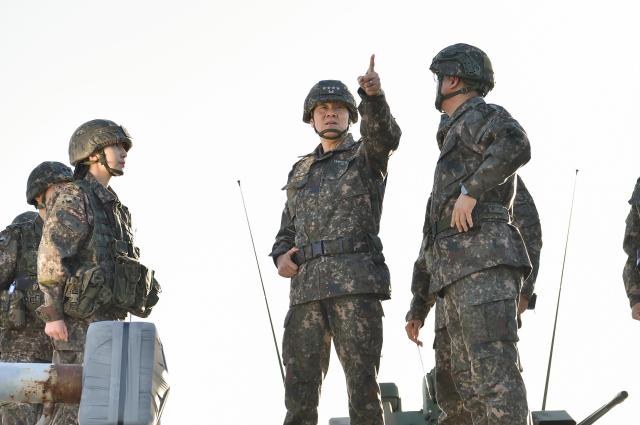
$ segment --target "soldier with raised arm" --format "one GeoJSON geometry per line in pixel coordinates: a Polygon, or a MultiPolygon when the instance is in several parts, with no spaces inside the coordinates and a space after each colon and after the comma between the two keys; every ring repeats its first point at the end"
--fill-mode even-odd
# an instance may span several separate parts
{"type": "Polygon", "coordinates": [[[271,253],[280,275],[290,279],[290,308],[286,318],[283,342],[283,358],[286,368],[285,390],[286,424],[316,424],[318,420],[317,409],[322,381],[328,369],[331,340],[345,372],[349,399],[349,416],[352,425],[382,425],[383,420],[377,376],[382,346],[382,300],[390,298],[390,279],[378,235],[387,175],[387,165],[390,154],[398,147],[401,132],[390,112],[372,56],[367,74],[358,78],[361,101],[359,108],[347,87],[341,81],[323,80],[313,86],[304,103],[303,121],[310,124],[321,141],[315,150],[294,164],[286,184],[287,199],[282,215],[281,226],[271,253]],[[358,122],[358,110],[361,116],[361,140],[355,141],[349,132],[349,124],[358,122]]]}

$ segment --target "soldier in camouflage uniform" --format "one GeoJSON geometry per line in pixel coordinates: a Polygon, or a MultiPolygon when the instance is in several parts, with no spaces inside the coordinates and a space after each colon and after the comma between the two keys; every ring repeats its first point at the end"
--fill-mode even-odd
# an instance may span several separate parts
{"type": "Polygon", "coordinates": [[[638,179],[635,186],[631,199],[629,201],[631,208],[626,220],[626,226],[623,245],[624,250],[628,257],[623,270],[623,279],[627,295],[629,299],[633,319],[640,320],[640,274],[639,270],[640,262],[640,179],[638,179]]]}
{"type": "MultiPolygon", "coordinates": [[[[86,332],[90,323],[103,320],[122,320],[130,313],[145,317],[157,300],[158,287],[152,272],[138,262],[139,250],[134,244],[130,213],[109,185],[110,177],[122,175],[127,153],[132,145],[131,138],[124,128],[109,120],[92,120],[80,126],[71,137],[69,148],[70,163],[75,166],[74,181],[57,187],[46,207],[48,213],[38,254],[38,280],[45,297],[44,304],[37,310],[46,323],[45,332],[52,337],[54,346],[53,361],[58,364],[82,364],[86,332]]],[[[52,424],[77,424],[78,404],[57,405],[52,424]]]]}
{"type": "Polygon", "coordinates": [[[390,298],[390,278],[378,236],[389,156],[398,146],[401,132],[392,116],[376,72],[372,56],[369,71],[359,79],[361,103],[357,109],[354,98],[342,82],[329,80],[321,81],[314,86],[305,100],[303,122],[311,124],[320,138],[320,145],[294,165],[286,184],[287,197],[280,228],[271,254],[281,276],[291,278],[290,308],[286,318],[283,342],[283,356],[286,369],[285,389],[286,425],[316,424],[320,389],[328,367],[332,339],[346,376],[349,399],[349,413],[352,425],[374,425],[383,423],[377,375],[382,345],[382,300],[390,298]],[[362,118],[360,140],[355,142],[348,130],[350,124],[358,121],[358,109],[362,118]]]}
{"type": "MultiPolygon", "coordinates": [[[[37,318],[35,311],[42,303],[43,298],[37,282],[37,252],[41,237],[47,197],[54,189],[53,185],[72,181],[72,172],[70,168],[58,162],[44,162],[36,167],[31,173],[27,182],[26,198],[29,204],[36,206],[38,212],[25,212],[16,217],[10,226],[0,234],[0,325],[5,329],[0,339],[0,361],[5,362],[38,363],[50,363],[52,358],[51,342],[44,332],[44,324],[37,318]]],[[[34,425],[42,412],[42,404],[8,403],[0,408],[0,425],[34,425]]]]}
{"type": "MultiPolygon", "coordinates": [[[[470,411],[475,414],[476,422],[482,423],[484,413],[481,405],[471,388],[466,389],[468,394],[466,399],[474,402],[465,407],[455,383],[451,360],[451,348],[450,339],[446,329],[446,319],[442,299],[435,294],[429,294],[429,275],[425,260],[425,252],[421,249],[428,246],[430,228],[427,221],[423,233],[423,243],[417,260],[414,265],[412,288],[413,297],[410,309],[406,317],[407,322],[406,330],[410,339],[421,346],[422,342],[418,339],[420,330],[429,311],[436,303],[435,332],[433,345],[436,359],[436,395],[438,404],[443,413],[439,418],[439,425],[464,425],[474,423],[470,411]]],[[[533,266],[533,270],[521,289],[518,314],[523,313],[532,297],[539,264],[539,258],[542,245],[540,221],[533,199],[519,176],[513,211],[513,224],[520,230],[526,245],[533,266]]]]}
{"type": "Polygon", "coordinates": [[[429,270],[429,294],[443,297],[448,334],[450,338],[452,370],[456,371],[455,381],[466,406],[472,404],[469,394],[474,394],[482,405],[482,416],[474,424],[526,425],[528,412],[525,387],[519,370],[516,344],[518,299],[523,282],[532,269],[522,236],[510,222],[512,205],[516,187],[516,171],[530,159],[529,141],[523,129],[503,108],[485,103],[483,97],[493,88],[494,82],[490,60],[480,49],[463,43],[444,48],[434,59],[430,68],[438,78],[436,108],[450,116],[442,131],[444,137],[435,172],[433,189],[426,220],[430,231],[426,249],[426,265],[429,270]]]}

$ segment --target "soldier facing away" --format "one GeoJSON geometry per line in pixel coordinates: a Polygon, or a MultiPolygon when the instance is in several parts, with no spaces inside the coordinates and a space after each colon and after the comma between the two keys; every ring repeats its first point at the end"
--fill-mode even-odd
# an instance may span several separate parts
{"type": "Polygon", "coordinates": [[[623,270],[623,279],[626,291],[631,307],[632,318],[636,320],[640,320],[640,274],[639,270],[640,264],[640,179],[638,179],[635,186],[632,196],[629,202],[631,206],[629,213],[626,220],[626,226],[623,244],[624,250],[628,257],[623,270]]]}
{"type": "MultiPolygon", "coordinates": [[[[473,392],[465,398],[475,401],[466,410],[459,391],[469,391],[473,388],[464,388],[458,389],[455,380],[457,370],[453,369],[450,339],[446,329],[446,320],[443,300],[434,294],[429,295],[429,271],[426,265],[424,247],[429,247],[428,243],[430,228],[427,221],[423,234],[423,241],[419,255],[414,265],[413,281],[411,286],[413,295],[410,309],[406,317],[407,321],[406,330],[409,339],[422,347],[422,342],[418,339],[420,330],[429,311],[436,303],[435,330],[433,346],[435,353],[435,381],[437,402],[443,413],[439,418],[439,425],[465,425],[475,423],[482,423],[484,419],[483,407],[473,392]],[[472,421],[472,411],[477,421],[472,421]]],[[[518,176],[517,190],[513,210],[513,224],[521,231],[534,269],[521,288],[518,314],[522,314],[527,307],[535,286],[542,243],[540,222],[535,204],[522,179],[518,176]]]]}
{"type": "Polygon", "coordinates": [[[523,240],[518,231],[509,221],[516,184],[515,172],[530,159],[529,141],[523,129],[503,108],[485,103],[483,98],[494,86],[493,72],[489,58],[478,48],[465,44],[457,44],[445,48],[434,57],[430,68],[437,78],[436,108],[450,116],[443,129],[442,149],[436,165],[433,187],[425,225],[431,229],[426,245],[426,264],[429,269],[429,295],[443,297],[447,333],[450,339],[452,368],[456,371],[455,381],[458,388],[470,389],[459,393],[466,406],[474,404],[470,394],[475,394],[482,406],[482,417],[478,423],[520,425],[526,424],[528,412],[525,387],[519,370],[516,344],[518,299],[523,282],[532,269],[523,240]]]}
{"type": "MultiPolygon", "coordinates": [[[[132,145],[131,138],[124,128],[109,120],[93,120],[82,125],[74,132],[69,145],[70,163],[75,166],[74,181],[57,187],[48,203],[42,238],[38,253],[38,280],[45,297],[44,304],[37,310],[46,323],[45,332],[54,340],[53,362],[59,364],[82,364],[86,332],[90,323],[102,320],[122,320],[130,313],[146,317],[157,300],[158,285],[151,271],[139,263],[139,250],[134,244],[130,213],[109,186],[110,178],[123,174],[127,153],[132,145]]],[[[78,405],[56,405],[52,424],[77,424],[78,405]]]]}
{"type": "MultiPolygon", "coordinates": [[[[37,253],[42,233],[43,220],[45,216],[45,205],[56,184],[72,181],[72,172],[70,168],[58,162],[43,162],[31,172],[27,181],[26,197],[28,203],[36,207],[38,212],[26,212],[18,215],[8,227],[0,235],[0,326],[5,330],[0,337],[0,361],[5,362],[36,363],[50,363],[52,356],[51,344],[44,332],[44,325],[35,314],[35,310],[42,304],[43,298],[37,282],[37,253]]],[[[34,425],[42,414],[42,404],[7,403],[0,408],[0,425],[34,425]]]]}
{"type": "Polygon", "coordinates": [[[390,112],[372,56],[367,74],[358,78],[361,102],[358,108],[348,88],[340,81],[322,80],[312,88],[304,103],[303,121],[311,125],[320,138],[320,143],[315,150],[294,164],[286,185],[287,199],[282,216],[281,226],[271,253],[280,275],[291,279],[290,294],[290,308],[286,316],[283,343],[283,358],[286,368],[285,391],[286,425],[316,424],[318,420],[317,409],[322,381],[327,372],[332,339],[346,376],[349,399],[349,414],[352,425],[374,425],[383,423],[377,375],[382,345],[382,300],[390,298],[390,279],[378,234],[390,154],[398,147],[401,132],[390,112]],[[362,118],[360,130],[362,138],[355,142],[349,131],[349,125],[358,121],[358,109],[362,118]]]}

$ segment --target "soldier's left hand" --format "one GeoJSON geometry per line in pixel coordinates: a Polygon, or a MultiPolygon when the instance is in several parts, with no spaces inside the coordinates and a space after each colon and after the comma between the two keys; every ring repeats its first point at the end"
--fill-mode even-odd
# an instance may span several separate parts
{"type": "Polygon", "coordinates": [[[640,321],[640,303],[636,303],[632,308],[632,318],[640,321]]]}
{"type": "Polygon", "coordinates": [[[520,298],[518,302],[518,306],[517,311],[518,315],[520,315],[527,310],[529,303],[529,299],[523,296],[520,296],[520,298]]]}
{"type": "Polygon", "coordinates": [[[477,203],[476,199],[472,198],[473,197],[461,193],[455,203],[452,214],[451,227],[456,227],[459,232],[466,232],[473,227],[472,213],[473,209],[477,203]]]}
{"type": "Polygon", "coordinates": [[[372,54],[370,60],[369,68],[364,76],[358,76],[358,83],[368,96],[376,96],[380,94],[381,90],[381,84],[380,79],[378,73],[374,71],[375,61],[375,54],[372,54]]]}
{"type": "Polygon", "coordinates": [[[418,320],[410,320],[405,327],[406,332],[409,339],[419,346],[423,346],[423,342],[418,339],[420,330],[423,325],[422,321],[418,320]]]}

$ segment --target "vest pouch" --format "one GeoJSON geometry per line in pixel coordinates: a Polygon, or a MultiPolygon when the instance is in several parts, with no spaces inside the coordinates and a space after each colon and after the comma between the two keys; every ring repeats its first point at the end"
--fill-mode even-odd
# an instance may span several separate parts
{"type": "Polygon", "coordinates": [[[134,308],[130,310],[131,313],[140,317],[148,317],[152,308],[159,301],[160,286],[154,276],[154,271],[149,269],[140,263],[141,269],[141,273],[136,292],[136,300],[134,308]]]}
{"type": "Polygon", "coordinates": [[[0,327],[7,329],[23,329],[26,324],[26,319],[24,303],[22,302],[23,298],[23,294],[20,290],[15,290],[11,293],[5,290],[6,291],[0,291],[0,327]]]}
{"type": "Polygon", "coordinates": [[[63,307],[65,313],[72,317],[81,319],[86,318],[94,314],[101,307],[110,303],[112,298],[112,292],[106,285],[104,274],[100,267],[95,267],[84,271],[80,271],[68,280],[65,286],[65,299],[63,307]]]}
{"type": "Polygon", "coordinates": [[[113,301],[112,303],[115,307],[124,309],[133,313],[135,309],[139,282],[143,276],[143,267],[145,272],[148,270],[136,260],[126,256],[119,255],[115,257],[115,269],[113,295],[113,301]]]}
{"type": "Polygon", "coordinates": [[[23,302],[26,308],[31,312],[35,313],[38,307],[42,305],[44,301],[43,293],[39,289],[37,282],[35,279],[23,276],[16,276],[16,289],[19,289],[24,294],[23,302]]]}

